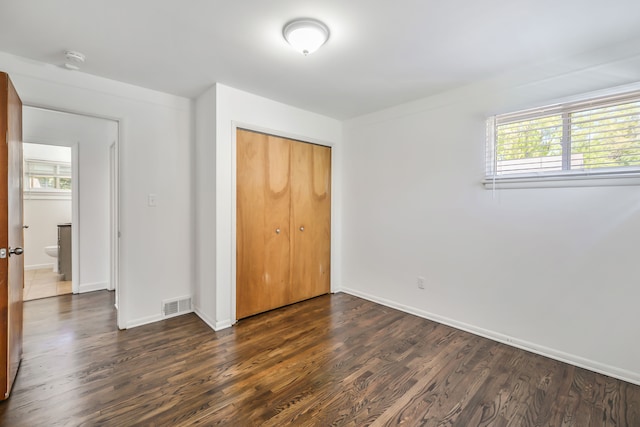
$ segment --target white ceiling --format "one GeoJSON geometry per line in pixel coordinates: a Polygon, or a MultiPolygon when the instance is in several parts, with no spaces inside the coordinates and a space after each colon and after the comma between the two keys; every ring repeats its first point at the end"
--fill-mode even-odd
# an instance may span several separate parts
{"type": "Polygon", "coordinates": [[[54,64],[63,64],[63,51],[68,49],[82,51],[87,57],[84,72],[187,97],[195,97],[215,81],[305,109],[340,119],[345,119],[423,97],[532,64],[538,67],[578,55],[583,59],[608,47],[640,40],[640,0],[630,0],[227,0],[0,0],[0,51],[54,64]],[[332,32],[329,42],[313,55],[304,57],[289,47],[282,37],[282,26],[295,17],[313,17],[326,23],[332,32]]]}

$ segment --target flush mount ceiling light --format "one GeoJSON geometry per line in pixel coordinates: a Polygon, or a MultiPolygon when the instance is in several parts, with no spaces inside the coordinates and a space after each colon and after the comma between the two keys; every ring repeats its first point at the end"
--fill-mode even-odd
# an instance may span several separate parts
{"type": "Polygon", "coordinates": [[[85,59],[85,55],[79,52],[75,51],[65,51],[65,60],[64,67],[70,70],[75,70],[73,71],[79,70],[80,66],[84,63],[85,59]]]}
{"type": "Polygon", "coordinates": [[[325,24],[317,20],[308,18],[294,20],[285,25],[283,29],[283,35],[285,39],[292,47],[306,56],[314,52],[326,42],[329,37],[329,29],[325,24]]]}

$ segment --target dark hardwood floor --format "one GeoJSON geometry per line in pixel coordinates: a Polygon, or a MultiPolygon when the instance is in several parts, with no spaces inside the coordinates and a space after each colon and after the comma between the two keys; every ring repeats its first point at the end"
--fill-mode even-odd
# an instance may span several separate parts
{"type": "Polygon", "coordinates": [[[117,331],[112,293],[104,291],[80,295],[71,295],[25,302],[25,336],[24,357],[11,398],[0,404],[0,426],[50,426],[54,425],[119,426],[143,425],[156,426],[227,425],[232,426],[329,426],[400,425],[417,426],[640,426],[640,387],[510,347],[344,294],[325,296],[243,320],[232,328],[216,333],[192,314],[125,331],[117,331]]]}

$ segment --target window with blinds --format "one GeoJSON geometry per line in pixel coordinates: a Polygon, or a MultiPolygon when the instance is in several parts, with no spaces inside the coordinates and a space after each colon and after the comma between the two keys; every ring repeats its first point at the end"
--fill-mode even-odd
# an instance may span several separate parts
{"type": "Polygon", "coordinates": [[[640,173],[640,92],[630,93],[552,106],[496,116],[489,119],[487,129],[487,177],[491,180],[507,180],[511,178],[563,176],[567,175],[610,176],[616,174],[640,173]]]}
{"type": "Polygon", "coordinates": [[[24,190],[33,192],[36,191],[41,191],[51,192],[56,191],[67,192],[71,192],[71,165],[68,163],[39,160],[25,159],[24,164],[24,172],[25,176],[24,185],[24,190]]]}

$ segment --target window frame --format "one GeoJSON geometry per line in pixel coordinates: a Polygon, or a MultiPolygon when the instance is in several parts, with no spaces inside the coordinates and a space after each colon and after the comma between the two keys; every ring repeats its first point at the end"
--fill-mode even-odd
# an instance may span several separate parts
{"type": "Polygon", "coordinates": [[[23,168],[24,184],[23,188],[24,198],[28,200],[31,199],[71,199],[72,195],[72,188],[66,189],[58,188],[61,179],[70,179],[72,182],[72,164],[68,162],[31,158],[25,158],[23,168]],[[53,178],[57,187],[34,188],[30,186],[31,179],[40,177],[47,178],[53,178]],[[31,171],[30,165],[37,165],[36,164],[53,166],[53,173],[40,173],[31,171]],[[60,172],[64,168],[68,169],[68,174],[60,172]]]}
{"type": "Polygon", "coordinates": [[[621,105],[631,102],[640,102],[640,85],[635,84],[616,90],[602,91],[551,103],[546,106],[493,115],[487,119],[485,145],[486,150],[485,165],[485,177],[482,182],[486,189],[507,188],[535,188],[558,187],[600,186],[640,185],[640,165],[621,168],[610,167],[576,170],[571,170],[569,166],[571,162],[571,124],[570,115],[577,112],[610,106],[621,105]],[[562,170],[556,171],[543,171],[498,175],[494,172],[497,166],[496,139],[496,125],[547,117],[559,114],[563,118],[562,133],[562,170]]]}

